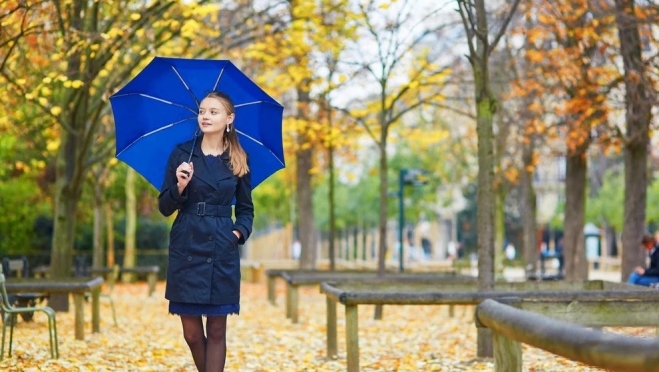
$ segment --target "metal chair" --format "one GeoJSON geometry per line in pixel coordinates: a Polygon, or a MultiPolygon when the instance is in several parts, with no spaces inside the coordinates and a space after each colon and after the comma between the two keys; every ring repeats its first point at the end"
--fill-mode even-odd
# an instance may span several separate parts
{"type": "Polygon", "coordinates": [[[113,292],[114,285],[119,275],[119,266],[114,264],[112,270],[106,278],[108,283],[109,293],[101,293],[100,296],[108,299],[110,303],[113,317],[114,325],[116,326],[118,325],[116,315],[114,304],[111,296],[112,290],[113,292]]]}
{"type": "MultiPolygon", "coordinates": [[[[109,300],[111,307],[114,324],[116,326],[118,325],[114,303],[111,295],[114,285],[119,274],[119,266],[114,264],[112,271],[108,272],[105,279],[108,283],[109,293],[100,293],[100,298],[106,298],[109,300]]],[[[75,263],[74,277],[87,277],[91,276],[94,271],[94,268],[89,268],[86,261],[86,256],[80,255],[75,257],[75,263]]],[[[85,300],[89,300],[91,293],[87,292],[89,293],[85,293],[85,300]]]]}
{"type": "MultiPolygon", "coordinates": [[[[2,273],[4,273],[6,279],[14,277],[17,278],[29,278],[29,264],[26,257],[22,257],[18,259],[11,259],[6,257],[2,259],[2,273]]],[[[32,307],[45,300],[48,296],[44,293],[24,293],[15,293],[8,295],[8,300],[11,305],[17,307],[32,307]]],[[[20,313],[22,319],[27,322],[31,321],[34,313],[31,312],[20,313]]]]}
{"type": "Polygon", "coordinates": [[[10,326],[10,331],[8,352],[8,356],[11,357],[13,337],[13,328],[17,322],[16,315],[28,312],[43,312],[47,315],[51,357],[54,358],[59,358],[56,321],[56,316],[55,311],[51,308],[46,306],[24,307],[15,307],[9,302],[5,284],[5,277],[0,267],[0,307],[3,313],[2,339],[0,347],[0,361],[4,360],[4,351],[6,331],[7,326],[10,326]]]}
{"type": "Polygon", "coordinates": [[[15,277],[20,278],[25,278],[29,277],[29,266],[28,261],[26,257],[22,257],[18,259],[11,259],[5,256],[2,260],[2,270],[7,276],[11,276],[15,272],[15,277]]]}

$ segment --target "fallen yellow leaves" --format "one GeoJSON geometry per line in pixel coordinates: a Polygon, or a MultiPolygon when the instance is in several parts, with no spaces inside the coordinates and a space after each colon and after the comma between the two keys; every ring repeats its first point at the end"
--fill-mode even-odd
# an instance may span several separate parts
{"type": "MultiPolygon", "coordinates": [[[[109,301],[101,299],[101,334],[91,334],[90,305],[85,309],[86,323],[85,341],[74,341],[73,313],[57,313],[61,359],[49,359],[46,317],[36,314],[33,322],[19,322],[15,330],[13,356],[0,363],[0,370],[9,372],[72,371],[87,372],[132,371],[144,372],[157,371],[196,371],[183,337],[178,317],[167,314],[167,301],[163,299],[164,285],[159,283],[156,294],[150,298],[146,297],[146,283],[130,285],[117,284],[112,295],[116,307],[119,326],[113,326],[109,301]]],[[[278,287],[279,306],[273,307],[266,302],[265,285],[244,284],[240,316],[230,316],[228,324],[228,353],[226,370],[244,372],[346,371],[346,364],[343,307],[338,306],[339,354],[337,358],[327,359],[325,339],[325,298],[314,288],[300,290],[300,324],[293,324],[284,317],[283,286],[278,287]]],[[[383,321],[372,320],[374,307],[363,306],[359,308],[360,356],[362,371],[493,371],[493,359],[476,359],[476,331],[471,308],[456,308],[456,318],[449,318],[447,307],[429,306],[385,306],[383,321]]],[[[524,371],[599,371],[524,345],[524,371]]],[[[612,329],[617,333],[623,332],[645,337],[654,337],[654,328],[637,329],[612,329]]]]}

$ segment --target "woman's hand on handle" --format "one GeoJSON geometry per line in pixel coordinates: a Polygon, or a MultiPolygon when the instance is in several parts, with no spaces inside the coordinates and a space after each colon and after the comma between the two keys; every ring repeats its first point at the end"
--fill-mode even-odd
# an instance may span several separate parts
{"type": "Polygon", "coordinates": [[[188,162],[183,162],[177,167],[176,171],[177,183],[179,194],[182,194],[184,190],[187,186],[191,179],[194,173],[194,167],[192,162],[186,163],[188,162]]]}

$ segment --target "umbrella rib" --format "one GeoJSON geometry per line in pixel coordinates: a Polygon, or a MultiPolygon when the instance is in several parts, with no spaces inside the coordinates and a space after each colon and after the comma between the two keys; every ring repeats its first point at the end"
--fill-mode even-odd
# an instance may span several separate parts
{"type": "Polygon", "coordinates": [[[236,131],[245,137],[260,145],[267,149],[273,156],[273,157],[279,161],[282,166],[285,166],[284,162],[280,159],[268,148],[263,143],[252,137],[241,131],[236,129],[236,131]]]}
{"type": "Polygon", "coordinates": [[[142,135],[136,139],[127,146],[120,152],[115,156],[118,157],[124,152],[137,142],[142,139],[160,131],[173,127],[175,125],[185,122],[194,118],[196,118],[196,116],[193,116],[171,123],[149,132],[142,135]]]}
{"type": "Polygon", "coordinates": [[[260,101],[256,101],[238,104],[236,104],[233,106],[237,108],[239,107],[257,104],[266,104],[275,106],[279,107],[283,107],[280,104],[275,102],[275,103],[267,101],[261,100],[260,101]]]}
{"type": "Polygon", "coordinates": [[[253,102],[244,103],[240,104],[236,104],[234,107],[236,108],[246,106],[252,105],[256,104],[265,103],[264,101],[255,101],[253,102]]]}
{"type": "Polygon", "coordinates": [[[114,98],[137,95],[150,99],[165,103],[166,104],[172,105],[187,109],[191,112],[196,115],[198,114],[198,111],[193,110],[187,106],[185,105],[166,100],[156,97],[142,93],[126,93],[128,94],[115,95],[114,98]]]}
{"type": "Polygon", "coordinates": [[[182,83],[186,89],[190,94],[194,100],[197,106],[198,108],[199,106],[199,101],[192,91],[191,90],[175,67],[172,64],[171,67],[182,83]]]}
{"type": "Polygon", "coordinates": [[[225,62],[225,64],[220,71],[220,72],[213,87],[213,91],[216,91],[219,84],[221,78],[223,74],[226,64],[225,62]]]}

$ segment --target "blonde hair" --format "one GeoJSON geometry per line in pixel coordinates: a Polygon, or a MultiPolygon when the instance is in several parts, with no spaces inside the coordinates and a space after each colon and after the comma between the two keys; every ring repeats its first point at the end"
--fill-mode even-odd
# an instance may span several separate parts
{"type": "MultiPolygon", "coordinates": [[[[247,155],[246,153],[240,144],[235,127],[235,124],[229,124],[230,132],[224,132],[224,140],[225,148],[228,152],[230,160],[230,168],[236,176],[241,177],[250,171],[247,162],[247,155]]],[[[225,93],[217,91],[213,91],[206,96],[206,98],[214,98],[220,101],[226,110],[228,114],[235,114],[235,108],[233,102],[229,96],[225,93]]]]}

